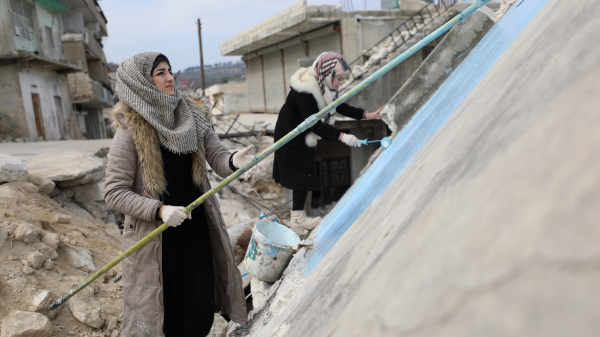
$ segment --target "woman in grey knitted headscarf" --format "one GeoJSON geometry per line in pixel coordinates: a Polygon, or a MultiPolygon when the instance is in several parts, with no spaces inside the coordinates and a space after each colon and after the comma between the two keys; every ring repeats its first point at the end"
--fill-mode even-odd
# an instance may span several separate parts
{"type": "Polygon", "coordinates": [[[124,311],[122,332],[124,336],[205,336],[212,326],[215,308],[238,323],[245,323],[247,319],[242,279],[237,268],[219,205],[215,197],[210,198],[188,216],[182,212],[183,208],[210,188],[206,173],[206,162],[220,176],[225,177],[252,159],[252,146],[232,154],[223,145],[205,117],[209,105],[206,100],[192,101],[182,96],[174,84],[169,60],[160,53],[142,53],[125,60],[117,71],[117,91],[120,101],[112,111],[116,132],[108,154],[105,197],[108,207],[126,215],[122,240],[123,250],[127,249],[164,222],[172,227],[147,244],[123,262],[124,311]]]}

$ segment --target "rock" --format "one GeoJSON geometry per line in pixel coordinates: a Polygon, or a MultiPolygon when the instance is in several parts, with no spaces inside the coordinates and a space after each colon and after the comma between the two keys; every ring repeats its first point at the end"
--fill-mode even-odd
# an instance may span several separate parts
{"type": "Polygon", "coordinates": [[[93,262],[91,253],[88,249],[81,247],[64,246],[63,248],[64,256],[67,262],[70,266],[76,268],[84,270],[82,271],[90,272],[96,270],[95,266],[93,262]]]}
{"type": "Polygon", "coordinates": [[[40,253],[38,250],[27,255],[27,260],[30,264],[32,268],[37,269],[39,269],[43,264],[45,259],[44,254],[40,253]]]}
{"type": "Polygon", "coordinates": [[[239,236],[236,243],[238,245],[245,251],[247,250],[250,241],[252,236],[252,228],[247,227],[244,230],[239,236]]]}
{"type": "Polygon", "coordinates": [[[95,183],[90,184],[86,184],[81,186],[83,190],[83,194],[86,199],[90,201],[104,201],[104,191],[105,185],[104,181],[100,181],[95,183]]]}
{"type": "Polygon", "coordinates": [[[4,246],[8,237],[8,231],[4,227],[0,226],[0,250],[4,246]]]}
{"type": "Polygon", "coordinates": [[[12,156],[0,153],[0,183],[9,182],[16,182],[25,180],[27,177],[28,168],[26,164],[19,158],[12,156]]]}
{"type": "Polygon", "coordinates": [[[269,291],[273,284],[268,282],[262,281],[255,277],[252,277],[250,287],[252,295],[252,302],[254,310],[258,310],[264,306],[268,299],[269,295],[269,291]]]}
{"type": "Polygon", "coordinates": [[[100,308],[94,307],[94,305],[88,301],[82,298],[75,298],[75,297],[68,301],[69,308],[75,318],[76,318],[81,322],[90,326],[98,329],[104,326],[104,321],[100,315],[100,308]]]}
{"type": "Polygon", "coordinates": [[[17,226],[15,233],[15,239],[27,243],[31,243],[39,241],[43,233],[43,231],[35,225],[26,223],[22,223],[17,226]]]}
{"type": "Polygon", "coordinates": [[[58,234],[49,232],[44,232],[41,241],[48,246],[56,250],[59,247],[60,243],[60,237],[58,234]]]}
{"type": "Polygon", "coordinates": [[[30,275],[34,273],[35,271],[34,269],[28,266],[23,266],[22,269],[21,269],[24,275],[30,275]]]}
{"type": "Polygon", "coordinates": [[[105,170],[103,161],[91,152],[69,151],[70,152],[56,153],[36,156],[26,162],[29,169],[29,173],[33,175],[46,177],[57,183],[60,188],[84,184],[88,184],[103,179],[105,170]]]}
{"type": "Polygon", "coordinates": [[[71,216],[62,214],[57,214],[53,217],[52,221],[58,223],[67,224],[71,223],[71,216]]]}
{"type": "Polygon", "coordinates": [[[42,266],[45,270],[49,270],[53,269],[54,265],[54,261],[53,261],[50,259],[45,259],[43,264],[42,266]]]}
{"type": "Polygon", "coordinates": [[[229,323],[220,315],[215,313],[213,324],[209,333],[206,337],[225,337],[227,333],[229,323]]]}
{"type": "Polygon", "coordinates": [[[38,176],[28,175],[27,180],[29,182],[37,186],[38,188],[38,193],[45,195],[49,195],[54,189],[55,187],[55,183],[50,179],[42,176],[38,176]]]}
{"type": "Polygon", "coordinates": [[[120,333],[119,330],[113,330],[110,336],[111,337],[119,337],[120,333]]]}
{"type": "Polygon", "coordinates": [[[93,215],[83,208],[76,203],[74,202],[67,202],[65,206],[65,208],[69,210],[78,215],[88,219],[95,219],[93,215]]]}
{"type": "Polygon", "coordinates": [[[51,248],[50,246],[44,245],[39,249],[39,252],[43,254],[45,259],[49,259],[54,260],[58,257],[58,254],[55,249],[51,248]]]}
{"type": "Polygon", "coordinates": [[[111,331],[117,329],[118,320],[117,317],[111,316],[106,321],[106,325],[107,325],[106,329],[107,331],[111,331]]]}
{"type": "Polygon", "coordinates": [[[63,306],[60,306],[54,310],[49,310],[48,307],[58,298],[53,292],[46,290],[42,290],[33,296],[29,310],[29,311],[41,313],[50,319],[52,319],[61,311],[63,306]]]}
{"type": "Polygon", "coordinates": [[[37,313],[22,311],[15,311],[3,320],[1,328],[1,337],[51,337],[53,329],[51,324],[47,317],[41,314],[37,313]]]}

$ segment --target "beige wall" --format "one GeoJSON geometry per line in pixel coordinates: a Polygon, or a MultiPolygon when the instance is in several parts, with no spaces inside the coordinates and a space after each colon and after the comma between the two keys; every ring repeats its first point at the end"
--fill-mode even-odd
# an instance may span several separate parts
{"type": "Polygon", "coordinates": [[[18,75],[25,117],[27,122],[28,138],[32,141],[36,140],[39,136],[37,132],[32,97],[33,93],[38,94],[40,99],[40,107],[43,125],[45,133],[45,140],[58,140],[62,139],[66,131],[71,112],[71,108],[69,102],[71,101],[68,88],[67,75],[44,70],[39,68],[32,68],[19,71],[18,75]],[[60,97],[62,104],[62,115],[59,115],[55,105],[55,97],[60,97]]]}

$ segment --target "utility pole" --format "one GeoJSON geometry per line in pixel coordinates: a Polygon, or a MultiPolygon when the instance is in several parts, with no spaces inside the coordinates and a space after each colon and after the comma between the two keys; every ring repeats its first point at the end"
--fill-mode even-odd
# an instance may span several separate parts
{"type": "Polygon", "coordinates": [[[199,44],[200,56],[200,64],[201,78],[201,82],[202,96],[205,96],[205,75],[203,59],[202,39],[201,30],[201,23],[200,19],[197,19],[198,29],[199,44]]]}

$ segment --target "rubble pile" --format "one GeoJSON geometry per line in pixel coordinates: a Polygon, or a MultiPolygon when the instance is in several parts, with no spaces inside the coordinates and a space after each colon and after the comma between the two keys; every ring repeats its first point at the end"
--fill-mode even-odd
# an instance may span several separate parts
{"type": "Polygon", "coordinates": [[[121,284],[111,282],[120,272],[119,265],[86,288],[65,304],[51,312],[47,307],[59,297],[87,278],[91,272],[104,265],[120,253],[121,240],[118,228],[115,224],[105,224],[100,213],[95,217],[90,214],[103,207],[79,190],[88,191],[86,185],[97,184],[101,172],[103,177],[103,160],[84,154],[76,164],[83,166],[96,162],[100,168],[75,172],[72,162],[70,166],[62,155],[54,155],[54,162],[35,158],[24,164],[20,159],[4,155],[0,157],[0,336],[119,336],[123,302],[121,284]],[[71,168],[70,175],[48,175],[41,173],[43,168],[49,171],[58,164],[71,168]],[[77,194],[77,199],[96,206],[88,211],[71,198],[77,194]],[[78,213],[69,208],[69,204],[77,205],[78,213]],[[72,194],[66,191],[74,189],[72,194]]]}

